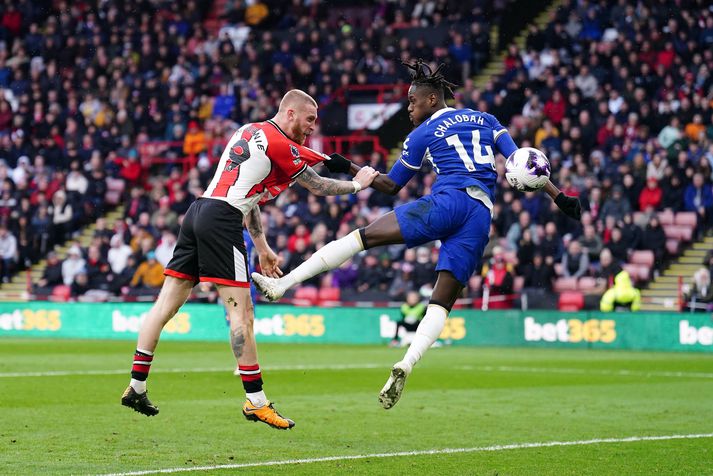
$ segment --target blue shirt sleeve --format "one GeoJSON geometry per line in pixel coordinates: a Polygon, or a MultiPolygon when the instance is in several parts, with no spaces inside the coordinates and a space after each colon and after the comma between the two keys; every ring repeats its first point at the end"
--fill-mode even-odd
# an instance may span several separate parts
{"type": "Polygon", "coordinates": [[[505,127],[501,125],[495,116],[488,114],[490,120],[493,133],[493,140],[497,151],[506,158],[510,156],[517,148],[517,147],[509,133],[505,127]]]}
{"type": "Polygon", "coordinates": [[[421,169],[421,165],[426,153],[425,137],[421,134],[419,134],[417,129],[410,134],[404,142],[402,152],[399,158],[395,163],[388,175],[390,179],[402,187],[421,169]]]}

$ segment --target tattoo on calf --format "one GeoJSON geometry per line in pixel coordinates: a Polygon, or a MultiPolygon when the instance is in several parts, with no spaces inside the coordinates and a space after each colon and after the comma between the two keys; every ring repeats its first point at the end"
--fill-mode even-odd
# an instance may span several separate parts
{"type": "Polygon", "coordinates": [[[231,345],[234,356],[238,359],[242,356],[245,343],[245,338],[243,332],[241,328],[231,330],[231,345]]]}
{"type": "Polygon", "coordinates": [[[229,306],[231,304],[234,306],[232,307],[237,307],[238,304],[236,300],[232,297],[228,297],[226,301],[226,302],[229,306]]]}

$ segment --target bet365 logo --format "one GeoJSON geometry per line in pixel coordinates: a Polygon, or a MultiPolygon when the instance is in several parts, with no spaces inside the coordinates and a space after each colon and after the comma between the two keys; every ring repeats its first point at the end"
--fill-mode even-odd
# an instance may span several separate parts
{"type": "Polygon", "coordinates": [[[591,319],[584,321],[577,319],[561,319],[552,323],[537,323],[533,317],[526,317],[524,320],[524,328],[525,340],[531,342],[537,342],[541,341],[550,342],[565,342],[569,343],[590,342],[612,343],[616,338],[616,324],[614,320],[605,320],[591,319]]]}

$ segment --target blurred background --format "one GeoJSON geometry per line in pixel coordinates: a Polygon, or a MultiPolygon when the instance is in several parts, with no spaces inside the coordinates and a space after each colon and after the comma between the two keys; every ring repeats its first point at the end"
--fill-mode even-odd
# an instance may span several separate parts
{"type": "MultiPolygon", "coordinates": [[[[400,62],[417,58],[448,65],[447,78],[460,85],[450,105],[492,112],[509,130],[518,145],[539,147],[551,159],[554,181],[569,195],[579,196],[585,211],[581,224],[567,218],[541,193],[520,193],[510,188],[501,173],[490,240],[481,271],[473,276],[456,307],[482,309],[617,309],[602,297],[623,271],[638,294],[626,304],[630,310],[711,310],[713,259],[713,10],[706,1],[456,1],[452,0],[340,1],[84,1],[6,0],[0,8],[0,300],[153,301],[163,281],[163,267],[170,259],[183,213],[208,184],[227,139],[240,124],[271,118],[284,91],[297,87],[313,95],[320,107],[319,128],[307,145],[325,153],[340,152],[358,164],[388,172],[410,127],[404,105],[410,77],[400,62]]],[[[324,244],[366,224],[393,207],[429,192],[436,175],[425,169],[394,198],[367,190],[355,196],[319,198],[296,185],[263,208],[264,225],[271,247],[282,254],[288,272],[324,244]]],[[[438,242],[409,251],[398,245],[371,251],[293,291],[284,302],[300,305],[400,305],[410,290],[427,299],[434,281],[438,242]]],[[[216,297],[209,287],[197,286],[191,300],[211,303],[216,297]]]]}

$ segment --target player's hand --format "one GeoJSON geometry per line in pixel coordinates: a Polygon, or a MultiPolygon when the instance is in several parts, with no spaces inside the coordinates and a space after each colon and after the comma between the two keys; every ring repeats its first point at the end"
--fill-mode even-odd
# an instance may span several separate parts
{"type": "Polygon", "coordinates": [[[352,162],[341,155],[336,153],[334,153],[329,155],[330,159],[328,159],[323,162],[325,166],[330,172],[335,173],[349,173],[351,168],[352,162]]]}
{"type": "Polygon", "coordinates": [[[282,257],[275,254],[272,250],[268,250],[267,252],[259,254],[259,261],[261,269],[262,274],[269,277],[276,278],[282,277],[283,273],[279,266],[283,261],[282,257]]]}
{"type": "Polygon", "coordinates": [[[362,167],[354,178],[361,186],[361,190],[371,185],[374,180],[380,173],[368,165],[364,167],[362,167]]]}
{"type": "Polygon", "coordinates": [[[566,196],[564,193],[560,192],[555,199],[555,204],[568,216],[576,220],[580,220],[582,214],[582,210],[580,202],[578,198],[566,196]]]}

